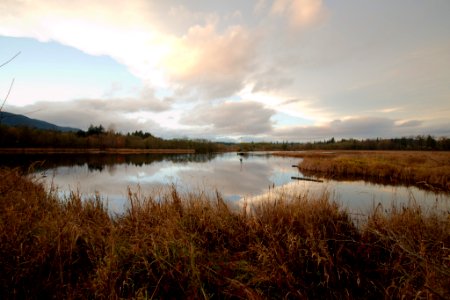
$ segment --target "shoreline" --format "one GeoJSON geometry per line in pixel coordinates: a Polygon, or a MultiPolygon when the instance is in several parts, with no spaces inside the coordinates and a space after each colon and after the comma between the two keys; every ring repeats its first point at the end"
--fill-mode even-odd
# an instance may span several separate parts
{"type": "Polygon", "coordinates": [[[368,151],[364,150],[360,151],[341,151],[311,151],[291,153],[283,152],[279,152],[273,155],[292,157],[297,157],[301,160],[298,165],[299,170],[306,176],[316,176],[331,179],[360,179],[376,183],[404,184],[418,187],[429,190],[436,191],[450,192],[450,152],[426,151],[368,151]]]}
{"type": "Polygon", "coordinates": [[[146,149],[108,148],[104,149],[92,148],[0,148],[0,154],[192,154],[196,153],[195,149],[146,149]]]}

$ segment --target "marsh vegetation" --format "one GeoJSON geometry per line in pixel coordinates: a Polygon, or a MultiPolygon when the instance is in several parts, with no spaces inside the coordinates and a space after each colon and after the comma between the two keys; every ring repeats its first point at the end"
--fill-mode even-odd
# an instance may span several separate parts
{"type": "Polygon", "coordinates": [[[415,205],[373,210],[363,225],[355,226],[345,209],[331,200],[326,193],[316,197],[300,194],[290,197],[268,199],[252,207],[244,205],[236,207],[224,201],[219,193],[214,197],[208,197],[204,194],[180,193],[174,187],[159,195],[139,195],[130,191],[128,196],[129,208],[122,215],[111,215],[98,197],[83,201],[76,192],[63,199],[45,189],[36,178],[22,173],[17,169],[0,169],[0,283],[1,297],[6,299],[42,297],[47,298],[243,298],[249,299],[272,298],[424,298],[450,298],[450,219],[447,211],[422,209],[415,205]]]}
{"type": "Polygon", "coordinates": [[[400,184],[412,185],[431,190],[450,192],[450,152],[425,152],[391,151],[334,151],[330,152],[318,151],[293,153],[285,152],[277,154],[303,158],[299,164],[299,168],[304,174],[336,179],[360,179],[379,183],[400,184]]]}

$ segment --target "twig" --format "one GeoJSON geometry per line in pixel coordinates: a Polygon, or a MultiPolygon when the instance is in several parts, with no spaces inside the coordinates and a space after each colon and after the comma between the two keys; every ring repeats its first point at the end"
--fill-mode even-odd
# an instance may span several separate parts
{"type": "Polygon", "coordinates": [[[21,54],[21,51],[20,51],[17,53],[11,58],[7,61],[0,65],[0,68],[6,65],[16,58],[17,56],[21,54]]]}
{"type": "MultiPolygon", "coordinates": [[[[13,86],[15,79],[16,78],[14,78],[11,83],[7,94],[0,108],[0,123],[1,125],[2,118],[1,113],[3,110],[3,108],[9,96],[13,86]]],[[[2,64],[1,63],[0,68],[6,65],[16,58],[17,56],[21,54],[21,51],[19,51],[12,57],[8,60],[2,64]]]]}
{"type": "Polygon", "coordinates": [[[2,111],[5,104],[9,96],[13,86],[15,79],[13,79],[11,83],[7,94],[0,108],[0,112],[2,111]]]}

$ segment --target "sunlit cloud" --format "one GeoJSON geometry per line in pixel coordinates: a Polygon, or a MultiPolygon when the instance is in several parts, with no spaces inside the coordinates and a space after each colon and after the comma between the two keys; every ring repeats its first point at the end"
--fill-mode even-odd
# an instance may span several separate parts
{"type": "MultiPolygon", "coordinates": [[[[240,25],[229,26],[224,32],[218,33],[215,20],[201,20],[206,24],[196,24],[188,28],[184,34],[180,36],[160,30],[156,24],[160,22],[148,12],[153,10],[152,5],[145,1],[114,2],[110,1],[100,1],[95,3],[80,0],[72,1],[70,5],[60,1],[51,1],[43,2],[37,1],[20,3],[15,10],[13,3],[3,5],[2,11],[13,11],[1,20],[0,34],[19,37],[32,37],[44,42],[55,41],[81,50],[92,55],[107,55],[127,66],[134,75],[156,87],[179,86],[192,86],[209,91],[212,85],[217,86],[211,93],[224,96],[240,89],[241,83],[254,55],[255,39],[240,25]],[[218,90],[217,85],[223,86],[218,90]]],[[[178,12],[189,13],[187,9],[179,5],[168,13],[174,16],[178,12]]]]}
{"type": "Polygon", "coordinates": [[[401,107],[389,107],[391,108],[386,108],[378,110],[377,112],[385,113],[389,113],[398,111],[402,109],[401,107]]]}
{"type": "Polygon", "coordinates": [[[239,26],[229,27],[223,34],[219,34],[215,24],[208,24],[204,26],[195,26],[190,28],[187,34],[176,40],[172,48],[168,50],[161,63],[168,76],[176,82],[182,84],[184,88],[189,87],[193,87],[205,92],[210,97],[225,97],[239,91],[245,78],[246,74],[249,70],[255,53],[256,41],[243,27],[239,26]]]}
{"type": "Polygon", "coordinates": [[[272,5],[271,12],[276,15],[283,16],[287,16],[291,25],[295,27],[300,27],[307,26],[313,24],[319,20],[323,15],[323,7],[322,0],[275,0],[272,5]]]}
{"type": "Polygon", "coordinates": [[[247,85],[244,89],[239,92],[239,96],[243,99],[247,99],[256,102],[258,102],[269,108],[281,113],[295,117],[304,119],[308,119],[315,123],[319,124],[330,120],[331,117],[324,111],[314,105],[314,103],[318,100],[313,97],[294,98],[293,96],[287,96],[280,92],[272,91],[273,92],[255,91],[254,92],[253,85],[247,85]]]}
{"type": "Polygon", "coordinates": [[[398,127],[417,127],[422,125],[423,123],[423,121],[419,120],[398,120],[400,121],[396,121],[395,124],[398,127]]]}

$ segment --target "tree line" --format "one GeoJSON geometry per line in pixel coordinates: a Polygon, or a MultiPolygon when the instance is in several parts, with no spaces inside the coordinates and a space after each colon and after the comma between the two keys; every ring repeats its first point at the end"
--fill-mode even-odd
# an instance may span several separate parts
{"type": "Polygon", "coordinates": [[[110,129],[106,129],[101,125],[96,126],[90,125],[87,131],[65,132],[38,129],[27,127],[12,127],[0,124],[0,148],[52,148],[103,149],[114,148],[137,149],[193,149],[199,153],[203,153],[223,151],[277,151],[322,150],[391,150],[450,151],[450,139],[446,137],[437,138],[430,135],[420,135],[412,137],[407,137],[384,139],[380,138],[372,139],[345,139],[337,140],[333,138],[327,140],[303,143],[287,142],[268,142],[232,143],[216,143],[206,140],[176,139],[163,139],[155,136],[148,132],[139,131],[123,134],[110,129]]]}
{"type": "Polygon", "coordinates": [[[328,140],[302,143],[286,142],[288,141],[271,143],[266,142],[256,143],[244,143],[240,144],[239,151],[285,151],[320,150],[398,150],[433,151],[450,151],[450,138],[444,137],[436,138],[430,135],[420,135],[412,137],[407,137],[384,139],[380,138],[372,139],[364,139],[360,140],[356,139],[342,139],[338,141],[334,137],[328,140]]]}
{"type": "Polygon", "coordinates": [[[49,148],[104,149],[112,148],[139,149],[193,149],[199,153],[203,153],[219,151],[219,145],[206,140],[174,139],[167,140],[154,136],[147,132],[137,131],[130,133],[124,134],[105,129],[102,125],[95,126],[91,125],[87,131],[69,132],[65,132],[37,129],[24,126],[18,127],[12,127],[4,125],[0,125],[0,148],[49,148]]]}

